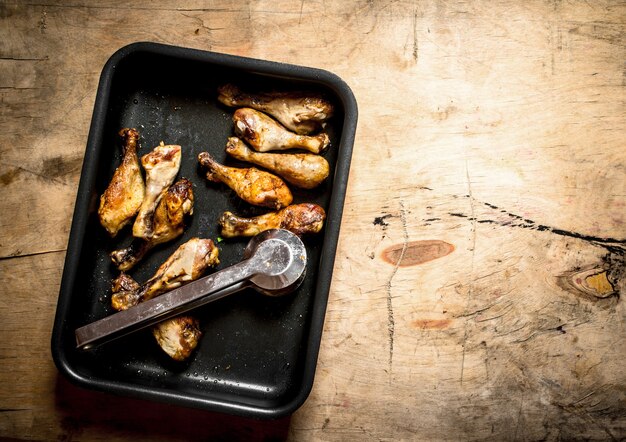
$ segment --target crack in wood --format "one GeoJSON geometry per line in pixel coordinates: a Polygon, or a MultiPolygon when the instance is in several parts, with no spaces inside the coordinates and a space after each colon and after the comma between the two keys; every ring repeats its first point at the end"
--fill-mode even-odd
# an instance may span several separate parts
{"type": "Polygon", "coordinates": [[[50,250],[40,251],[22,254],[20,250],[18,250],[12,254],[3,256],[0,256],[0,261],[5,260],[21,258],[42,255],[46,254],[66,252],[68,249],[56,249],[54,250],[50,250]]]}
{"type": "MultiPolygon", "coordinates": [[[[470,280],[468,290],[465,312],[467,313],[470,305],[473,293],[473,287],[475,279],[474,271],[476,248],[476,219],[475,214],[474,199],[472,195],[471,179],[470,177],[468,164],[466,160],[466,176],[468,191],[467,197],[469,198],[472,223],[472,244],[470,266],[470,280]]],[[[462,358],[461,363],[460,384],[463,384],[467,340],[468,336],[468,319],[466,319],[464,325],[464,333],[462,347],[462,358]]]]}
{"type": "Polygon", "coordinates": [[[413,45],[412,56],[415,63],[419,62],[418,61],[419,52],[418,43],[417,28],[417,24],[418,14],[417,9],[414,10],[413,19],[413,45]]]}
{"type": "Polygon", "coordinates": [[[406,212],[402,200],[400,203],[400,218],[403,230],[403,246],[401,251],[388,280],[386,285],[387,297],[386,295],[387,307],[387,323],[389,346],[389,354],[388,361],[389,371],[391,374],[391,370],[393,362],[394,339],[395,333],[395,323],[391,291],[392,289],[392,282],[398,270],[406,252],[408,244],[408,233],[406,217],[406,212]]]}
{"type": "Polygon", "coordinates": [[[4,56],[0,56],[0,60],[17,61],[46,61],[50,58],[48,56],[42,57],[24,57],[4,56]]]}
{"type": "MultiPolygon", "coordinates": [[[[25,87],[17,86],[0,86],[0,90],[34,90],[45,89],[40,87],[36,87],[24,86],[25,87]]],[[[13,115],[12,118],[16,118],[13,115]]],[[[28,116],[29,119],[32,116],[28,116]]]]}
{"type": "MultiPolygon", "coordinates": [[[[557,235],[569,237],[593,243],[614,251],[617,249],[622,253],[626,247],[626,239],[620,239],[608,237],[601,237],[558,228],[553,226],[545,225],[500,208],[492,204],[484,202],[478,201],[481,204],[492,209],[497,210],[516,221],[510,222],[488,218],[478,218],[473,215],[469,216],[461,212],[449,212],[448,215],[453,217],[464,218],[477,223],[484,224],[493,224],[506,227],[526,228],[539,231],[546,231],[557,235]]],[[[470,196],[464,195],[464,197],[475,199],[470,196]]]]}
{"type": "MultiPolygon", "coordinates": [[[[489,218],[479,218],[472,213],[468,215],[462,212],[447,212],[448,216],[463,218],[476,223],[483,224],[493,224],[504,227],[526,228],[539,231],[546,231],[561,236],[569,237],[593,243],[603,247],[610,251],[623,255],[626,250],[626,238],[601,237],[568,230],[544,224],[537,223],[536,221],[526,218],[490,203],[477,200],[470,194],[459,195],[452,194],[451,197],[456,198],[467,198],[484,206],[490,209],[496,210],[500,213],[509,217],[515,221],[506,221],[489,218]]],[[[433,191],[433,189],[424,187],[420,187],[421,190],[433,191]]],[[[432,218],[424,221],[434,221],[432,218]]]]}
{"type": "Polygon", "coordinates": [[[301,0],[299,16],[298,23],[300,25],[302,21],[303,12],[304,0],[301,0]]]}
{"type": "MultiPolygon", "coordinates": [[[[177,12],[205,12],[234,13],[243,12],[244,10],[240,8],[221,8],[217,7],[211,8],[202,7],[194,8],[188,8],[182,7],[178,8],[151,6],[132,6],[127,4],[109,5],[77,4],[78,3],[59,3],[55,4],[45,3],[31,3],[27,6],[34,7],[40,7],[54,9],[87,9],[102,10],[113,9],[117,11],[123,10],[130,11],[147,11],[152,12],[156,11],[177,12]]],[[[263,12],[288,13],[287,11],[261,11],[263,12]]]]}
{"type": "MultiPolygon", "coordinates": [[[[521,228],[550,233],[560,236],[577,239],[605,249],[608,253],[601,265],[582,273],[580,269],[557,276],[557,283],[562,289],[572,292],[585,298],[594,301],[612,298],[619,299],[619,293],[616,283],[626,275],[626,239],[591,235],[539,223],[489,203],[477,201],[479,203],[506,216],[510,220],[505,220],[490,218],[478,218],[472,210],[470,215],[460,212],[447,212],[450,217],[467,219],[472,225],[481,224],[491,224],[503,227],[521,228]]],[[[465,195],[471,201],[475,199],[470,195],[465,195]]]]}

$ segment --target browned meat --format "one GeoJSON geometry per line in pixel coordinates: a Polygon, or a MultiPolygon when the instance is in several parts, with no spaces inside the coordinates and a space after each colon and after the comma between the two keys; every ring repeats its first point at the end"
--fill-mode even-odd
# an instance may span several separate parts
{"type": "Polygon", "coordinates": [[[156,245],[173,240],[183,234],[187,215],[191,215],[193,211],[194,198],[192,184],[189,180],[183,178],[168,188],[155,210],[152,223],[153,227],[153,234],[149,239],[135,238],[130,246],[124,249],[114,251],[109,255],[119,270],[127,271],[143,258],[148,251],[156,245]]]}
{"type": "MultiPolygon", "coordinates": [[[[114,294],[124,292],[131,292],[138,291],[141,287],[133,278],[126,274],[122,272],[112,283],[112,293],[114,294]]],[[[120,308],[116,310],[121,310],[120,308]]]]}
{"type": "Polygon", "coordinates": [[[154,212],[164,194],[164,190],[168,188],[173,182],[175,177],[179,171],[181,159],[181,146],[175,145],[165,145],[162,143],[151,152],[143,156],[141,160],[146,173],[146,193],[133,226],[133,236],[149,240],[154,234],[154,212]]]}
{"type": "Polygon", "coordinates": [[[272,212],[252,218],[247,218],[239,217],[229,212],[225,212],[221,217],[219,221],[221,228],[221,234],[223,237],[254,236],[263,231],[276,228],[280,228],[289,230],[298,235],[319,232],[323,226],[325,218],[325,212],[322,207],[315,204],[307,203],[291,205],[277,212],[272,212]]]}
{"type": "Polygon", "coordinates": [[[137,155],[137,146],[139,134],[135,129],[124,128],[118,133],[124,139],[123,148],[123,158],[120,166],[116,169],[109,185],[100,198],[100,204],[98,213],[101,224],[111,236],[115,236],[125,226],[130,223],[139,210],[145,195],[145,188],[137,155]]]}
{"type": "Polygon", "coordinates": [[[249,107],[270,114],[287,128],[299,134],[309,134],[320,130],[324,122],[333,115],[333,107],[331,103],[319,94],[308,92],[280,92],[249,94],[242,91],[236,86],[232,84],[227,84],[218,88],[218,100],[229,107],[249,107]]]}
{"type": "Polygon", "coordinates": [[[328,145],[330,141],[328,135],[322,132],[315,136],[299,135],[292,132],[286,129],[273,119],[262,113],[250,108],[241,108],[234,112],[233,119],[236,134],[241,138],[248,142],[255,150],[261,152],[295,149],[302,149],[317,154],[321,153],[328,145]]]}
{"type": "Polygon", "coordinates": [[[179,236],[183,233],[184,227],[185,216],[193,212],[194,197],[192,184],[187,178],[182,178],[174,184],[170,186],[156,209],[153,222],[154,230],[151,241],[158,244],[169,241],[179,236]]]}
{"type": "Polygon", "coordinates": [[[205,239],[193,238],[183,244],[160,266],[155,275],[137,289],[127,283],[129,276],[123,273],[114,281],[113,287],[112,306],[117,310],[125,310],[141,302],[178,287],[187,282],[195,280],[203,274],[207,268],[217,265],[219,261],[218,257],[219,251],[211,239],[205,239]]]}
{"type": "Polygon", "coordinates": [[[201,152],[198,157],[200,164],[208,170],[206,176],[208,180],[216,182],[222,182],[235,191],[239,197],[250,204],[272,208],[277,210],[290,204],[293,199],[291,192],[282,179],[270,173],[259,170],[255,168],[242,168],[228,167],[220,164],[213,159],[210,154],[206,152],[201,152]]]}
{"type": "Polygon", "coordinates": [[[301,188],[310,189],[318,186],[326,179],[329,174],[329,164],[324,158],[318,155],[301,153],[295,154],[269,153],[259,153],[254,151],[249,148],[238,137],[230,137],[226,146],[226,152],[238,160],[250,162],[276,173],[290,183],[301,188]]]}
{"type": "Polygon", "coordinates": [[[186,315],[173,318],[158,324],[152,328],[152,332],[160,347],[173,359],[179,361],[183,361],[188,358],[196,347],[202,335],[199,322],[197,319],[191,316],[186,315]]]}

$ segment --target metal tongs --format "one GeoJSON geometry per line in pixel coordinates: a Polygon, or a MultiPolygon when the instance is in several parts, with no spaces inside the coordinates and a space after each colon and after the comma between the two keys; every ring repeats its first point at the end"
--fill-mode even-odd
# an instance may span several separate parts
{"type": "Polygon", "coordinates": [[[301,283],[305,277],[307,258],[305,247],[299,237],[289,231],[281,229],[272,229],[258,234],[250,240],[244,252],[244,259],[236,264],[132,307],[127,310],[121,311],[79,328],[75,332],[77,348],[86,349],[99,345],[183,313],[249,287],[269,296],[280,296],[294,291],[301,283]]]}

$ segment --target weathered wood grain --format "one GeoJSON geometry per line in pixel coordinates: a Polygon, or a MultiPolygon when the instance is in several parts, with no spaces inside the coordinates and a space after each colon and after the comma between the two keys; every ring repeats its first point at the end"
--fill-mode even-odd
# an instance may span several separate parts
{"type": "Polygon", "coordinates": [[[618,1],[585,2],[535,1],[358,1],[138,2],[78,0],[71,1],[0,1],[0,284],[0,436],[26,439],[153,440],[288,438],[295,440],[553,440],[626,438],[626,376],[621,368],[626,352],[624,292],[626,284],[626,115],[625,108],[626,4],[618,1]],[[359,122],[337,257],[315,384],[309,400],[291,418],[274,424],[245,421],[79,390],[58,377],[48,349],[65,248],[99,74],[108,57],[123,44],[147,40],[330,69],[348,82],[358,99],[359,122]]]}

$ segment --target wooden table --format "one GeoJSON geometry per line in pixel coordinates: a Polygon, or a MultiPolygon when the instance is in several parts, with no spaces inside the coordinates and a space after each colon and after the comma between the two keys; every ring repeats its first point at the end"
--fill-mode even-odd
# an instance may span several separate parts
{"type": "Polygon", "coordinates": [[[380,440],[606,440],[626,438],[626,333],[623,295],[626,285],[626,70],[626,3],[617,1],[317,1],[119,1],[0,1],[0,159],[0,433],[2,437],[44,440],[205,440],[215,439],[380,440]],[[360,115],[339,245],[315,383],[308,401],[288,420],[260,422],[97,393],[72,386],[58,374],[50,355],[49,342],[79,177],[100,69],[117,48],[134,41],[153,41],[328,69],[346,80],[356,94],[360,115]]]}

